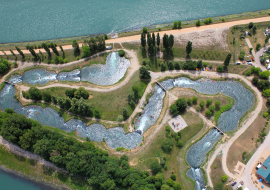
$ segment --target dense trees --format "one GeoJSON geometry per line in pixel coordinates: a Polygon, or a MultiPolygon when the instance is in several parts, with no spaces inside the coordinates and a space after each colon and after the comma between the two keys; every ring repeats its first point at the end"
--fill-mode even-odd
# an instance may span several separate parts
{"type": "Polygon", "coordinates": [[[5,59],[0,59],[0,73],[4,73],[9,70],[10,66],[10,62],[9,62],[5,59]]]}
{"type": "Polygon", "coordinates": [[[96,37],[92,37],[88,40],[84,40],[84,42],[86,45],[87,43],[90,48],[91,54],[91,55],[105,50],[106,49],[105,38],[102,36],[94,36],[96,37]]]}
{"type": "Polygon", "coordinates": [[[153,173],[157,173],[161,171],[162,167],[161,166],[157,160],[155,160],[151,165],[150,167],[153,173]]]}
{"type": "Polygon", "coordinates": [[[89,92],[82,87],[79,87],[79,89],[67,89],[65,92],[66,96],[67,96],[72,99],[73,98],[75,97],[77,99],[83,98],[84,99],[88,99],[89,95],[89,92]]]}
{"type": "Polygon", "coordinates": [[[42,43],[41,47],[42,45],[42,49],[43,47],[44,49],[47,53],[50,58],[51,56],[51,54],[49,49],[46,43],[42,43]]]}
{"type": "Polygon", "coordinates": [[[31,87],[29,90],[30,98],[36,100],[40,100],[42,98],[40,90],[35,87],[31,87]]]}
{"type": "Polygon", "coordinates": [[[170,111],[172,115],[175,115],[179,113],[180,112],[181,112],[185,111],[187,107],[187,103],[185,99],[186,98],[179,98],[175,103],[170,106],[170,111]]]}
{"type": "Polygon", "coordinates": [[[83,45],[82,46],[82,53],[83,51],[82,57],[88,57],[92,54],[91,53],[90,47],[83,45]]]}

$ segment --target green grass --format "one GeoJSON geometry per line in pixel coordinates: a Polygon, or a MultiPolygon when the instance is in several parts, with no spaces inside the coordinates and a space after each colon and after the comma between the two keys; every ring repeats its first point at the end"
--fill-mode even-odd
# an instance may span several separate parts
{"type": "Polygon", "coordinates": [[[43,183],[47,183],[52,185],[58,188],[63,187],[70,187],[74,189],[84,190],[88,189],[92,189],[91,188],[87,183],[87,181],[83,178],[79,176],[74,175],[70,175],[66,173],[58,171],[57,170],[40,165],[34,160],[30,159],[10,153],[3,145],[0,145],[0,164],[4,166],[9,169],[14,170],[18,172],[24,176],[26,176],[33,180],[43,183]]]}
{"type": "MultiPolygon", "coordinates": [[[[108,92],[99,92],[89,91],[90,96],[91,94],[91,99],[88,100],[95,109],[99,110],[99,111],[101,115],[101,119],[113,121],[117,121],[117,116],[122,114],[122,107],[126,107],[128,110],[130,116],[134,110],[128,105],[127,98],[128,94],[132,92],[132,86],[135,85],[139,86],[140,89],[139,94],[140,98],[142,96],[149,82],[150,81],[141,81],[139,78],[139,71],[138,71],[134,73],[134,74],[126,85],[114,91],[108,92]]],[[[58,96],[63,96],[65,95],[65,91],[67,88],[52,87],[47,89],[41,90],[43,92],[45,91],[50,93],[51,95],[58,96]]],[[[65,117],[64,114],[63,117],[65,117]]]]}

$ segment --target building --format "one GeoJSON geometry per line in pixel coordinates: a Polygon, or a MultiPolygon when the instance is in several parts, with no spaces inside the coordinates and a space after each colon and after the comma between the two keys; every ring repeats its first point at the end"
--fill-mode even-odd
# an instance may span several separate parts
{"type": "Polygon", "coordinates": [[[261,164],[256,173],[256,176],[260,178],[266,182],[266,183],[270,183],[270,156],[263,162],[265,163],[261,164]]]}

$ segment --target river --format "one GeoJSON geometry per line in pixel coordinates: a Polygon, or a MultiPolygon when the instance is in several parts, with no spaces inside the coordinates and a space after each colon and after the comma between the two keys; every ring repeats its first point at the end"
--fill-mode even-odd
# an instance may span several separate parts
{"type": "Polygon", "coordinates": [[[101,1],[85,0],[35,0],[1,0],[0,12],[1,24],[1,28],[0,43],[43,40],[70,37],[102,33],[108,33],[112,31],[122,31],[155,24],[169,23],[175,20],[187,20],[246,12],[261,10],[270,8],[269,0],[226,0],[228,1],[218,0],[215,1],[211,0],[171,0],[167,1],[159,0],[139,0],[135,1],[131,0],[105,0],[101,1]]]}

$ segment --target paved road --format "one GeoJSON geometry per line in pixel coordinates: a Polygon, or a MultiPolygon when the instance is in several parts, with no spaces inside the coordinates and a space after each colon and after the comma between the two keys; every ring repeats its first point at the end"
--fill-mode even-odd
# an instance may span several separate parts
{"type": "MultiPolygon", "coordinates": [[[[257,22],[261,22],[270,21],[270,17],[268,16],[266,17],[262,17],[258,18],[241,20],[237,21],[226,22],[217,24],[208,25],[197,27],[193,27],[176,30],[172,30],[164,31],[159,32],[162,37],[165,33],[169,35],[171,34],[176,35],[183,33],[186,33],[194,31],[201,31],[214,28],[216,29],[226,27],[230,27],[235,25],[246,24],[252,22],[256,23],[257,22]]],[[[134,41],[139,41],[141,37],[141,35],[133,35],[135,36],[131,36],[113,39],[106,40],[106,42],[107,44],[112,43],[118,43],[134,41]]],[[[66,46],[62,46],[64,50],[73,49],[72,46],[73,45],[64,45],[66,46]]],[[[23,50],[22,49],[23,53],[29,54],[30,52],[27,50],[23,50]]],[[[11,55],[11,52],[9,51],[5,51],[5,52],[7,55],[11,55]]],[[[41,52],[46,53],[44,49],[40,49],[41,52]]],[[[20,54],[15,50],[13,50],[15,54],[20,54]]],[[[61,48],[57,47],[58,51],[60,51],[60,49],[61,48]]],[[[36,51],[37,54],[39,51],[39,49],[34,51],[36,51]]],[[[0,55],[3,55],[2,51],[1,53],[0,51],[0,55]]],[[[83,44],[79,44],[80,48],[82,45],[83,44]]]]}

